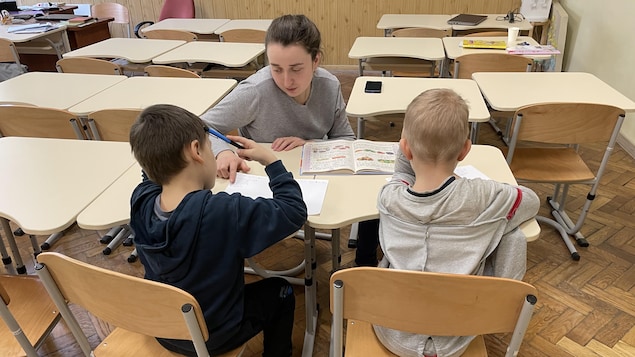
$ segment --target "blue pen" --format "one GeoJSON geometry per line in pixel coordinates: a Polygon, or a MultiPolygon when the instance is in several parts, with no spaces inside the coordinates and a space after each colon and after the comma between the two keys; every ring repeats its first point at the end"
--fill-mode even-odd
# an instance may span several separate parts
{"type": "Polygon", "coordinates": [[[240,149],[244,149],[245,148],[241,145],[232,140],[231,140],[224,135],[212,128],[206,126],[205,129],[207,132],[228,143],[240,149]]]}

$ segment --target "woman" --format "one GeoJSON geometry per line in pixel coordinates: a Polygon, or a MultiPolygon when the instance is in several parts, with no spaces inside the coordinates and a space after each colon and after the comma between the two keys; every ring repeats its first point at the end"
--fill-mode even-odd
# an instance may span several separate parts
{"type": "MultiPolygon", "coordinates": [[[[273,20],[267,32],[265,40],[266,52],[269,64],[242,82],[218,104],[202,115],[202,119],[210,126],[224,134],[237,128],[240,134],[257,142],[271,142],[273,151],[289,150],[302,145],[308,140],[315,140],[336,138],[355,139],[354,133],[346,116],[345,105],[338,79],[327,71],[319,67],[321,56],[321,35],[315,24],[304,15],[284,15],[273,20]]],[[[219,140],[213,139],[212,147],[217,159],[217,177],[228,178],[233,182],[237,171],[249,171],[247,164],[230,150],[230,146],[219,140]]]]}

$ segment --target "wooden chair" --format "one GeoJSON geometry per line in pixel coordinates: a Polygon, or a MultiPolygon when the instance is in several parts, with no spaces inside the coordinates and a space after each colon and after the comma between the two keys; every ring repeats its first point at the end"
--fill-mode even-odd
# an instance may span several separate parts
{"type": "MultiPolygon", "coordinates": [[[[377,70],[385,73],[390,72],[392,76],[419,77],[424,77],[424,73],[428,72],[430,77],[440,76],[436,71],[436,62],[421,59],[411,58],[375,57],[366,59],[360,68],[360,76],[363,75],[364,67],[370,70],[377,70]]],[[[448,37],[452,35],[451,29],[443,30],[428,28],[401,28],[403,29],[392,30],[391,37],[412,37],[439,38],[448,37]]]]}
{"type": "MultiPolygon", "coordinates": [[[[204,69],[201,74],[202,77],[211,78],[234,78],[241,79],[246,78],[253,74],[263,66],[260,64],[265,62],[265,58],[264,54],[260,56],[253,62],[245,66],[237,68],[230,68],[222,66],[209,66],[204,69]]],[[[262,30],[246,29],[236,29],[223,32],[219,34],[220,42],[256,43],[264,43],[265,41],[266,31],[262,30]]]]}
{"type": "Polygon", "coordinates": [[[15,63],[19,65],[21,64],[19,55],[15,47],[14,43],[10,40],[4,38],[0,38],[0,62],[6,62],[15,63]]]}
{"type": "Polygon", "coordinates": [[[150,39],[180,40],[187,41],[185,42],[198,41],[198,36],[191,32],[182,30],[164,29],[158,29],[156,30],[147,31],[143,32],[143,37],[150,39]]]}
{"type": "MultiPolygon", "coordinates": [[[[46,252],[38,256],[39,263],[36,267],[36,271],[83,351],[86,356],[151,356],[156,357],[180,355],[167,350],[159,344],[155,337],[193,341],[198,356],[209,356],[205,343],[209,336],[206,324],[199,304],[193,296],[186,292],[173,286],[128,275],[93,266],[58,253],[46,252]],[[67,304],[74,304],[83,308],[93,315],[111,325],[116,327],[93,351],[86,337],[67,304]]],[[[241,347],[222,356],[238,356],[245,349],[241,347]]]]}
{"type": "MultiPolygon", "coordinates": [[[[99,18],[106,18],[110,17],[115,19],[109,25],[114,24],[125,27],[125,33],[126,37],[131,38],[130,20],[128,8],[123,5],[115,2],[104,2],[95,4],[91,7],[91,11],[92,17],[99,18]]],[[[111,26],[111,36],[113,31],[111,26]]],[[[119,36],[112,36],[115,37],[121,37],[119,36]]]]}
{"type": "MultiPolygon", "coordinates": [[[[514,55],[503,53],[473,53],[460,56],[455,59],[453,77],[463,79],[472,79],[472,74],[476,72],[529,72],[532,70],[533,60],[522,56],[514,55]]],[[[492,116],[489,123],[496,132],[502,138],[505,143],[507,142],[509,127],[509,121],[513,113],[509,112],[490,111],[492,116]],[[507,134],[500,129],[497,121],[494,117],[498,117],[507,122],[506,130],[507,134]]],[[[472,123],[472,129],[477,133],[478,127],[478,123],[472,123]]]]}
{"type": "Polygon", "coordinates": [[[345,356],[395,356],[383,346],[374,333],[372,324],[419,334],[443,336],[476,336],[462,356],[487,356],[482,334],[514,332],[507,350],[506,357],[516,356],[532,314],[536,300],[537,290],[529,284],[515,280],[491,277],[421,272],[376,268],[363,267],[339,270],[331,276],[330,303],[333,320],[331,347],[334,356],[342,356],[343,320],[347,318],[345,356]]]}
{"type": "Polygon", "coordinates": [[[86,139],[78,123],[75,115],[67,111],[58,109],[19,105],[4,105],[0,107],[0,136],[40,137],[45,138],[80,139],[86,139]]]}
{"type": "Polygon", "coordinates": [[[145,74],[149,76],[156,77],[168,77],[191,78],[201,78],[198,74],[192,71],[185,69],[164,65],[150,65],[145,67],[145,74]]]}
{"type": "Polygon", "coordinates": [[[45,288],[37,277],[29,276],[0,275],[0,298],[3,302],[0,306],[0,316],[4,323],[0,323],[0,355],[5,357],[20,356],[37,357],[38,355],[36,351],[41,345],[57,323],[61,317],[55,305],[46,292],[45,288]]]}
{"type": "Polygon", "coordinates": [[[127,142],[129,141],[129,135],[131,126],[142,111],[141,109],[106,109],[93,112],[88,115],[88,125],[90,130],[91,138],[96,140],[127,142]]]}
{"type": "Polygon", "coordinates": [[[586,103],[549,103],[526,106],[517,110],[511,123],[512,128],[507,155],[507,161],[516,179],[520,182],[534,182],[554,184],[555,188],[553,196],[547,198],[554,220],[544,217],[536,216],[537,221],[556,227],[575,261],[581,259],[568,235],[575,236],[578,245],[585,247],[588,243],[580,231],[593,200],[619,133],[625,114],[623,110],[612,106],[586,103]],[[591,186],[577,220],[574,224],[565,211],[566,202],[570,184],[585,184],[591,186]],[[591,169],[585,161],[592,161],[578,153],[579,144],[605,143],[604,154],[599,164],[595,162],[590,163],[591,169]],[[527,141],[532,145],[518,146],[527,141]]]}
{"type": "Polygon", "coordinates": [[[121,66],[113,62],[107,60],[85,57],[73,57],[69,58],[62,58],[56,62],[56,67],[59,73],[73,73],[96,74],[104,74],[123,75],[124,73],[121,66]]]}

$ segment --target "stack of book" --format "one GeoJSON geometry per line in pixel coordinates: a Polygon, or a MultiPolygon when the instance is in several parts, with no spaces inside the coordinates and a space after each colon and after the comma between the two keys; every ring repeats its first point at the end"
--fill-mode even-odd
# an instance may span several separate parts
{"type": "Polygon", "coordinates": [[[552,45],[520,45],[516,46],[507,48],[507,53],[511,54],[526,55],[554,55],[562,53],[552,45]]]}
{"type": "Polygon", "coordinates": [[[68,26],[72,27],[77,26],[85,25],[96,21],[94,17],[78,16],[80,17],[75,17],[68,20],[68,26]]]}

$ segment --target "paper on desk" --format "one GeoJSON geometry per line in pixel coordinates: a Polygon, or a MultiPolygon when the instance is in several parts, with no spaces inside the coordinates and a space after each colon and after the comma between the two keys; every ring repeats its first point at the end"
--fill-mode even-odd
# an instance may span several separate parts
{"type": "MultiPolygon", "coordinates": [[[[253,175],[241,173],[237,173],[236,179],[233,184],[230,183],[224,191],[230,194],[237,192],[245,196],[253,198],[263,197],[264,198],[272,198],[273,194],[269,187],[269,179],[264,176],[253,175]]],[[[324,200],[328,183],[328,180],[300,179],[296,179],[302,191],[303,199],[307,207],[308,215],[315,215],[320,214],[324,200]]]]}
{"type": "Polygon", "coordinates": [[[22,34],[37,33],[45,32],[54,29],[58,27],[49,22],[44,23],[39,23],[23,25],[16,25],[10,26],[7,30],[8,33],[22,34]]]}
{"type": "Polygon", "coordinates": [[[464,165],[462,166],[457,166],[455,170],[454,169],[454,173],[460,177],[470,179],[480,178],[481,179],[489,180],[491,179],[473,166],[471,165],[464,165]]]}

